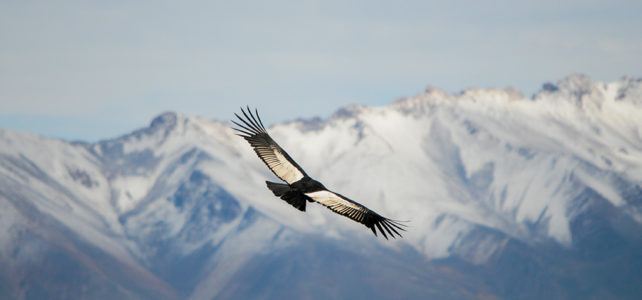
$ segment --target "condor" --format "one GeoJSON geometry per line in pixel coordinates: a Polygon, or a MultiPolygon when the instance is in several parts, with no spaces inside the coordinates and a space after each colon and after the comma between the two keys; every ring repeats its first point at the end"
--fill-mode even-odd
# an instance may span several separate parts
{"type": "Polygon", "coordinates": [[[401,237],[400,231],[405,231],[402,224],[397,221],[385,218],[364,206],[341,195],[327,189],[324,185],[308,176],[302,168],[269,136],[256,110],[254,115],[247,106],[247,112],[241,108],[244,118],[235,113],[240,122],[232,121],[239,128],[232,128],[251,145],[258,156],[276,176],[286,183],[279,183],[266,181],[267,186],[275,195],[301,211],[305,211],[307,202],[317,202],[338,214],[342,215],[362,224],[371,229],[376,236],[378,230],[387,240],[389,235],[394,238],[401,237]]]}

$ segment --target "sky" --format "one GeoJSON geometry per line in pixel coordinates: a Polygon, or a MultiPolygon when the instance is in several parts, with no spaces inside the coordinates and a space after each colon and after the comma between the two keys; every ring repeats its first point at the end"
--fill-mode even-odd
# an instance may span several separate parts
{"type": "Polygon", "coordinates": [[[533,94],[546,82],[555,82],[573,73],[583,73],[595,80],[613,82],[625,75],[642,77],[642,1],[332,1],[26,1],[2,0],[0,7],[0,127],[32,132],[50,137],[93,142],[116,137],[147,125],[154,116],[168,110],[216,120],[230,120],[241,105],[257,106],[265,122],[270,124],[299,118],[326,117],[341,107],[353,104],[383,106],[397,99],[419,94],[429,85],[454,93],[467,88],[517,88],[526,96],[533,94]]]}

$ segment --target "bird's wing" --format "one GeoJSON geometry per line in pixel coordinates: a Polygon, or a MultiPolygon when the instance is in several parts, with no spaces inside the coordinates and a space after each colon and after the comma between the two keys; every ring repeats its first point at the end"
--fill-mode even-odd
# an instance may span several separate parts
{"type": "Polygon", "coordinates": [[[247,140],[259,157],[277,177],[289,184],[291,184],[307,176],[303,169],[269,136],[259,117],[257,109],[255,112],[256,116],[253,115],[248,106],[247,112],[241,108],[242,113],[245,118],[240,117],[236,112],[235,115],[244,125],[231,121],[240,128],[233,128],[240,133],[236,134],[247,140]]]}
{"type": "Polygon", "coordinates": [[[327,190],[321,190],[307,193],[304,194],[317,202],[325,206],[334,212],[349,218],[364,225],[372,230],[375,235],[377,235],[376,227],[383,236],[388,240],[388,235],[396,239],[395,235],[401,237],[400,231],[406,231],[401,226],[406,226],[396,221],[385,218],[370,209],[343,196],[327,190]]]}

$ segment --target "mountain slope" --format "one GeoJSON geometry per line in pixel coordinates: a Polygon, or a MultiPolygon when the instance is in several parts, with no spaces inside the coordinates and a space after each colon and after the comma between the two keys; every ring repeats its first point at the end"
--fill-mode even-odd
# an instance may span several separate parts
{"type": "Polygon", "coordinates": [[[10,267],[1,273],[0,293],[6,297],[105,298],[273,298],[290,297],[335,298],[361,295],[416,298],[422,295],[460,299],[483,298],[517,298],[636,297],[642,289],[642,154],[642,80],[627,77],[612,83],[599,83],[581,75],[572,75],[555,84],[547,83],[531,100],[512,90],[468,90],[452,95],[434,88],[384,107],[345,107],[326,120],[299,120],[272,126],[269,133],[312,176],[330,188],[395,219],[411,220],[405,239],[383,242],[359,225],[314,204],[304,213],[298,212],[266,190],[264,181],[275,179],[242,139],[235,136],[228,124],[169,112],[156,117],[148,126],[124,136],[94,144],[72,143],[0,129],[0,222],[7,230],[0,233],[0,262],[10,267]],[[43,266],[47,272],[34,271],[43,266]]]}

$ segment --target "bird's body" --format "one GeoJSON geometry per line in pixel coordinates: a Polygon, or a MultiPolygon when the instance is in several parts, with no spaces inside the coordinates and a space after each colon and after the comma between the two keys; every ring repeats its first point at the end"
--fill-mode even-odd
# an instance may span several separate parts
{"type": "Polygon", "coordinates": [[[303,193],[313,192],[325,189],[325,186],[319,182],[307,176],[300,180],[293,183],[289,186],[294,190],[299,191],[303,193]]]}
{"type": "Polygon", "coordinates": [[[320,191],[326,189],[321,183],[307,176],[306,176],[290,185],[266,181],[268,188],[273,192],[275,196],[279,197],[292,205],[302,211],[306,211],[306,202],[314,202],[314,200],[305,194],[320,191]]]}
{"type": "Polygon", "coordinates": [[[399,222],[388,219],[358,203],[351,200],[346,197],[328,190],[324,185],[308,176],[302,168],[269,136],[258,115],[258,110],[255,117],[249,109],[247,113],[242,109],[245,119],[236,114],[235,115],[244,125],[231,121],[241,128],[234,128],[252,147],[261,160],[266,164],[271,171],[286,183],[277,183],[266,181],[267,186],[275,195],[301,211],[306,211],[306,202],[317,202],[337,213],[363,224],[370,229],[377,235],[376,227],[387,240],[389,234],[392,238],[396,235],[401,236],[400,231],[404,230],[399,222]]]}

